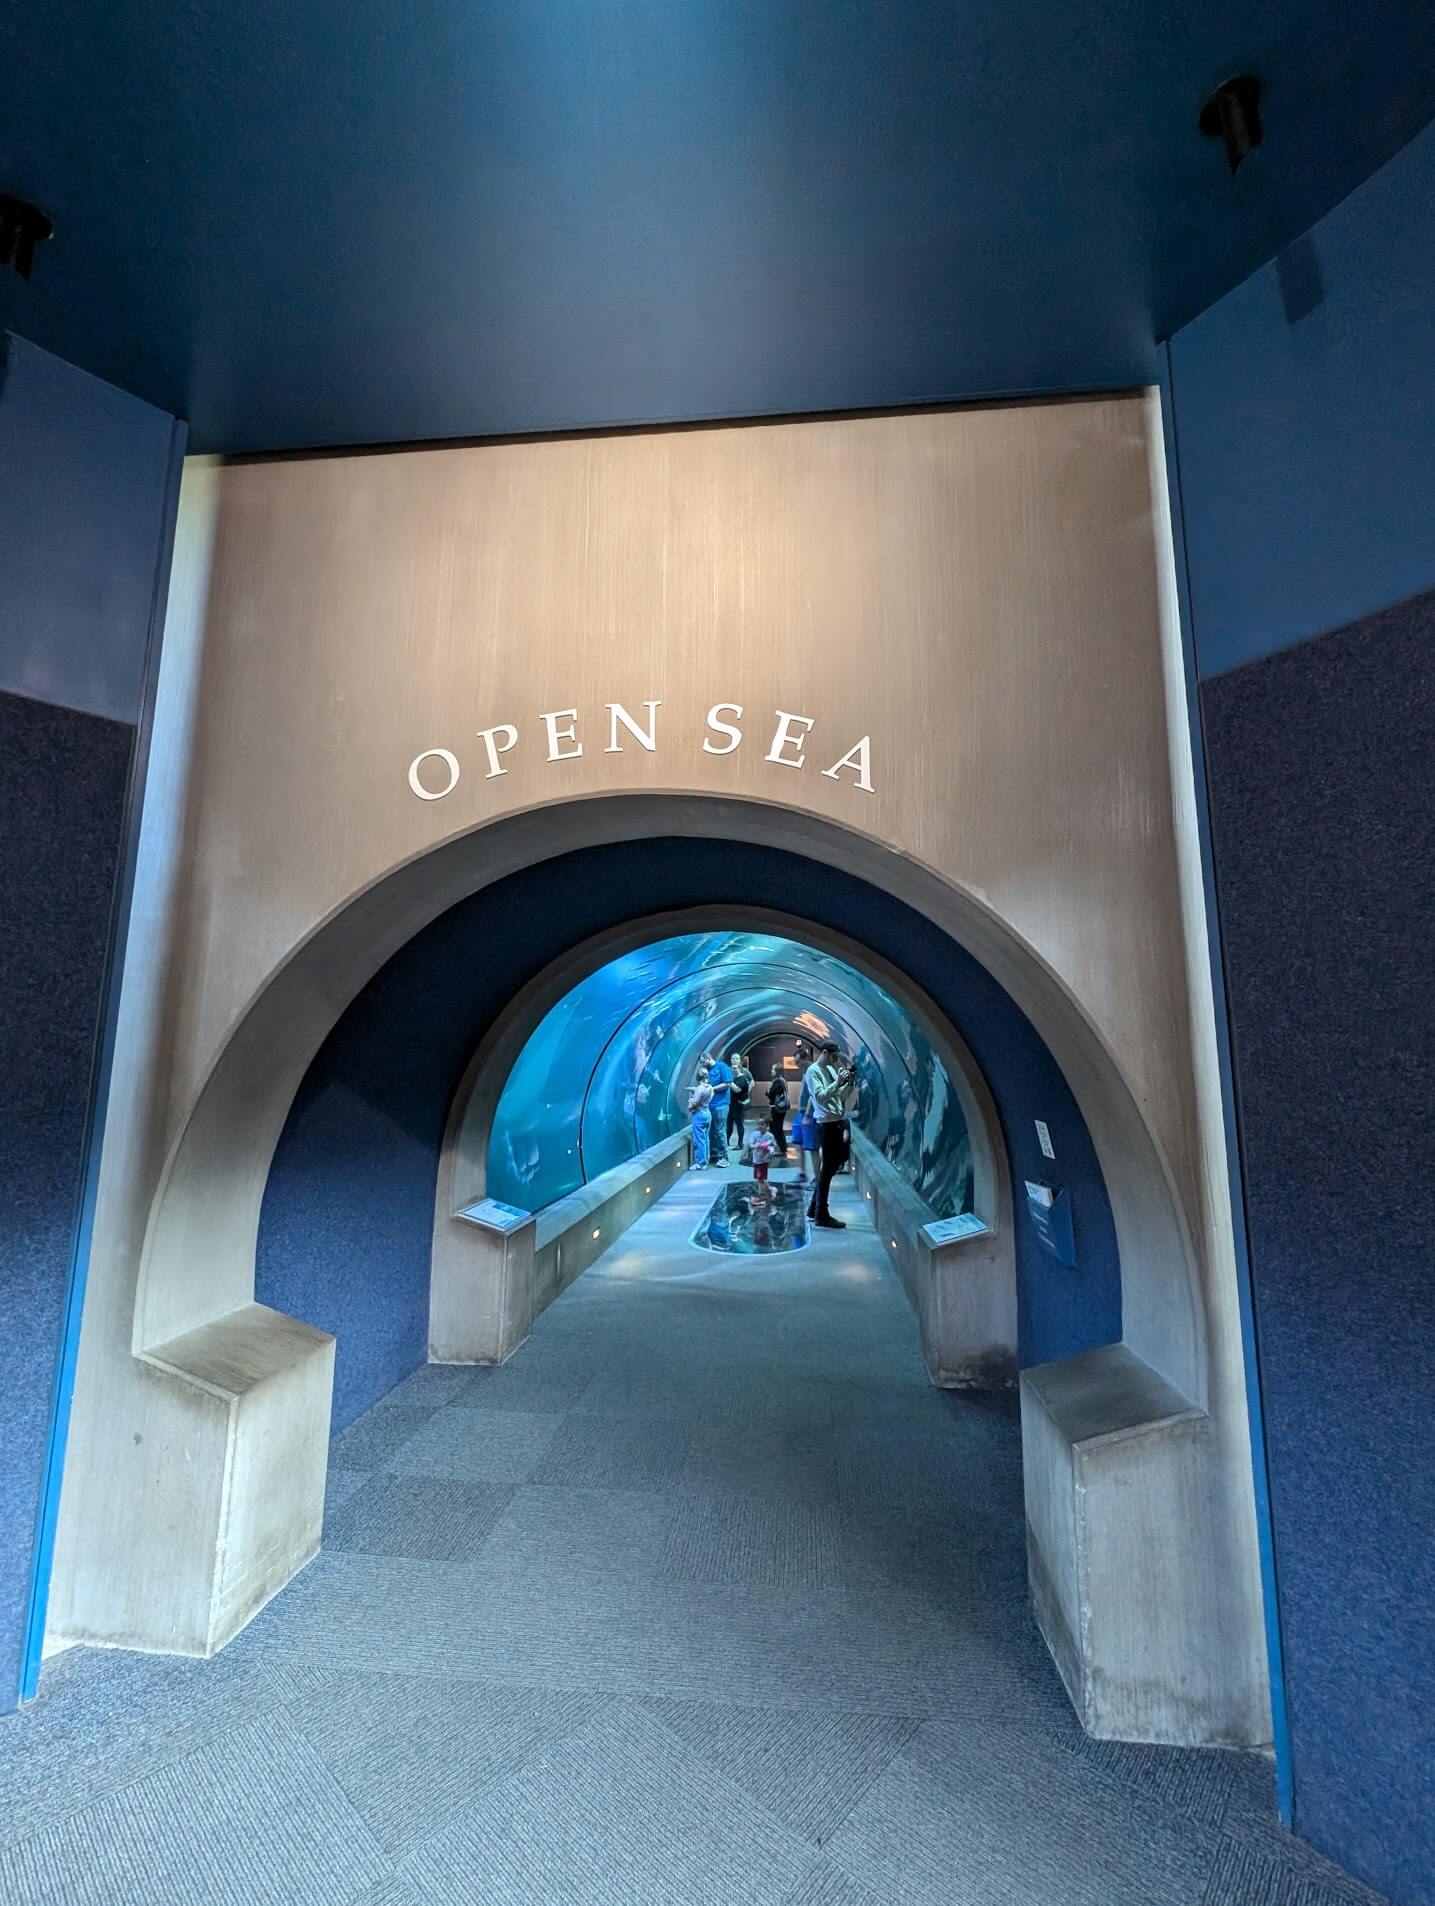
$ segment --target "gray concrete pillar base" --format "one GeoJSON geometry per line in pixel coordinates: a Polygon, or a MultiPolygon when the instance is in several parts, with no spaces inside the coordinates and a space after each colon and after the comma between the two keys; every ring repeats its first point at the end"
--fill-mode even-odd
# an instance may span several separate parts
{"type": "Polygon", "coordinates": [[[535,1283],[536,1220],[531,1213],[515,1224],[485,1220],[479,1205],[440,1219],[435,1228],[430,1299],[429,1359],[436,1363],[495,1364],[507,1359],[526,1339],[539,1308],[535,1283]]]}
{"type": "Polygon", "coordinates": [[[1011,1388],[1017,1381],[1017,1357],[1010,1244],[988,1232],[936,1245],[921,1241],[917,1248],[928,1260],[919,1282],[921,1297],[920,1320],[923,1358],[934,1384],[949,1389],[1011,1388]]]}
{"type": "Polygon", "coordinates": [[[922,1357],[934,1384],[947,1389],[1012,1387],[1017,1378],[1017,1309],[1011,1228],[987,1223],[967,1235],[933,1238],[944,1229],[914,1190],[864,1133],[853,1130],[854,1173],[876,1229],[917,1316],[922,1357]]]}
{"type": "Polygon", "coordinates": [[[1020,1379],[1030,1589],[1037,1621],[1085,1730],[1097,1738],[1175,1745],[1261,1746],[1271,1738],[1263,1659],[1246,1642],[1243,1612],[1231,1602],[1236,1577],[1220,1535],[1231,1518],[1221,1499],[1223,1465],[1212,1419],[1126,1346],[1116,1344],[1023,1371],[1020,1379]]]}
{"type": "Polygon", "coordinates": [[[209,1657],[223,1647],[318,1551],[322,1531],[335,1341],[323,1331],[253,1303],[137,1355],[142,1397],[133,1443],[148,1445],[148,1484],[131,1533],[135,1548],[122,1578],[98,1556],[86,1560],[52,1608],[51,1648],[81,1642],[209,1657]]]}

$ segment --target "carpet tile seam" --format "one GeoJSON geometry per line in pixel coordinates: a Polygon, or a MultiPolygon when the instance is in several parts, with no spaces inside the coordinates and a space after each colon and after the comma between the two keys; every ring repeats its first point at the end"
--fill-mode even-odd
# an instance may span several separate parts
{"type": "MultiPolygon", "coordinates": [[[[499,1786],[530,1765],[555,1741],[567,1738],[582,1728],[591,1717],[576,1716],[569,1726],[558,1729],[533,1745],[532,1751],[511,1762],[498,1766],[467,1799],[471,1801],[499,1786]]],[[[463,1803],[456,1803],[428,1833],[398,1853],[381,1843],[373,1829],[368,1829],[392,1864],[394,1877],[398,1875],[398,1869],[427,1841],[451,1829],[454,1819],[460,1816],[463,1803]]],[[[324,1761],[336,1783],[343,1787],[342,1778],[327,1760],[321,1747],[311,1742],[312,1750],[324,1761]]],[[[360,1818],[364,1818],[361,1802],[344,1788],[348,1801],[360,1818]]],[[[531,1690],[540,1693],[555,1692],[549,1684],[531,1690]]]]}
{"type": "Polygon", "coordinates": [[[273,1707],[236,1717],[232,1724],[193,1740],[180,1753],[163,1755],[131,1776],[99,1788],[87,1794],[82,1802],[63,1814],[53,1815],[37,1827],[10,1841],[0,1841],[0,1856],[47,1832],[64,1825],[96,1805],[126,1792],[168,1771],[225,1740],[230,1740],[261,1720],[271,1719],[288,1710],[302,1695],[280,1697],[273,1707]]]}
{"type": "MultiPolygon", "coordinates": [[[[305,1753],[334,1788],[354,1817],[353,1828],[369,1842],[363,1850],[378,1863],[391,1868],[392,1863],[344,1792],[327,1764],[289,1717],[285,1706],[258,1716],[248,1715],[233,1727],[216,1732],[187,1754],[147,1769],[145,1773],[91,1796],[83,1807],[63,1817],[47,1821],[43,1827],[0,1850],[0,1864],[6,1863],[17,1853],[47,1835],[61,1833],[101,1806],[133,1796],[140,1788],[180,1771],[186,1762],[277,1719],[290,1723],[290,1746],[305,1753]]],[[[362,1894],[356,1893],[351,1896],[326,1898],[326,1906],[355,1906],[362,1894]]],[[[363,1881],[362,1892],[370,1891],[377,1881],[363,1881]]]]}
{"type": "MultiPolygon", "coordinates": [[[[1380,1906],[1305,1847],[1291,1853],[1251,1828],[1261,1785],[1243,1757],[1230,1775],[1179,1750],[1090,1747],[1079,1734],[1029,1610],[1012,1399],[971,1406],[934,1392],[914,1360],[916,1325],[883,1253],[852,1234],[788,1267],[792,1282],[729,1266],[724,1284],[693,1292],[657,1211],[646,1215],[652,1266],[595,1267],[548,1311],[508,1364],[427,1383],[408,1378],[340,1435],[371,1463],[335,1462],[338,1516],[381,1476],[389,1487],[335,1527],[393,1547],[326,1549],[328,1563],[276,1599],[236,1643],[240,1672],[181,1730],[162,1732],[186,1691],[122,1676],[160,1745],[128,1779],[73,1802],[59,1827],[156,1780],[174,1803],[181,1868],[220,1857],[196,1797],[213,1791],[234,1736],[280,1728],[306,1750],[324,1844],[352,1820],[364,1835],[334,1903],[483,1901],[483,1906],[781,1906],[1057,1906],[1064,1861],[1083,1905],[1185,1906],[1380,1906]],[[489,1492],[457,1534],[436,1529],[471,1489],[489,1492]],[[439,1451],[433,1471],[401,1462],[415,1438],[439,1451]],[[520,1417],[547,1431],[529,1462],[520,1417]],[[1148,1841],[1157,1857],[1144,1892],[1135,1878],[1148,1841]],[[411,1865],[421,1847],[438,1851],[432,1876],[411,1865]],[[477,1861],[459,1873],[445,1841],[477,1861]]],[[[275,1854],[251,1862],[274,1906],[307,1870],[298,1805],[276,1807],[275,1854]]],[[[246,1830],[274,1784],[250,1751],[232,1760],[251,1782],[231,1817],[246,1830]]],[[[93,1867],[82,1900],[133,1867],[132,1847],[93,1867]]],[[[90,1727],[83,1688],[59,1730],[90,1727]]],[[[88,1778],[84,1735],[76,1768],[60,1760],[57,1779],[88,1778]]],[[[54,1875],[31,1879],[51,1899],[54,1875]]]]}

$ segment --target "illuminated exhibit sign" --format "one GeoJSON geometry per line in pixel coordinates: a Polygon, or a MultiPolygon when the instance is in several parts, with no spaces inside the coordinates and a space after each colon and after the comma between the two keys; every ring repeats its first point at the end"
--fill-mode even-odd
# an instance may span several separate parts
{"type": "MultiPolygon", "coordinates": [[[[649,753],[658,753],[660,700],[644,701],[641,720],[620,703],[605,703],[605,754],[622,753],[631,745],[649,753]]],[[[461,780],[462,764],[454,751],[436,746],[417,755],[408,768],[408,782],[413,794],[423,801],[439,801],[453,792],[461,780]]],[[[773,711],[774,726],[763,759],[775,766],[802,771],[809,763],[808,740],[817,724],[815,718],[779,709],[773,711]]],[[[549,763],[578,759],[586,752],[576,706],[538,714],[533,735],[549,763]]],[[[745,744],[743,705],[718,703],[708,709],[699,752],[716,756],[732,755],[745,744]]],[[[520,746],[520,730],[514,723],[500,723],[476,732],[485,780],[508,773],[506,757],[520,746]]],[[[844,781],[869,794],[874,791],[871,775],[871,736],[864,735],[828,766],[818,769],[825,778],[844,781]]]]}

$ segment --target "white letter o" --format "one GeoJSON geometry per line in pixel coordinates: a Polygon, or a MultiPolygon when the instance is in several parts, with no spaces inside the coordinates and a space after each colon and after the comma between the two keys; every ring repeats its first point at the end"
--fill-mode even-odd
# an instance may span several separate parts
{"type": "Polygon", "coordinates": [[[409,784],[414,794],[422,800],[431,801],[443,798],[453,791],[460,777],[460,765],[454,754],[448,750],[439,748],[426,751],[417,756],[411,764],[408,773],[409,784]],[[447,786],[437,791],[427,791],[420,781],[418,771],[422,763],[429,759],[439,759],[447,765],[450,777],[447,786]]]}

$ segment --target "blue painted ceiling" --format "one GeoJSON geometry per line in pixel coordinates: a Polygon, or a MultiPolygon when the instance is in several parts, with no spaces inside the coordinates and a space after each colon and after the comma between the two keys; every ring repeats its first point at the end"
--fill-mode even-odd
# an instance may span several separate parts
{"type": "Polygon", "coordinates": [[[191,420],[196,449],[272,449],[901,404],[948,398],[1124,386],[1150,378],[1154,341],[1206,306],[1334,204],[1435,115],[1435,7],[1421,0],[1105,0],[1097,7],[1046,0],[380,0],[342,8],[312,0],[34,0],[0,12],[0,186],[42,202],[58,224],[31,284],[0,287],[0,322],[191,420]],[[1267,140],[1234,182],[1194,122],[1206,91],[1246,67],[1266,80],[1267,140]]]}

